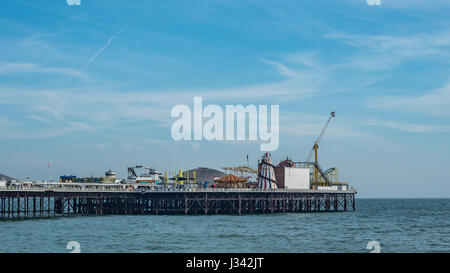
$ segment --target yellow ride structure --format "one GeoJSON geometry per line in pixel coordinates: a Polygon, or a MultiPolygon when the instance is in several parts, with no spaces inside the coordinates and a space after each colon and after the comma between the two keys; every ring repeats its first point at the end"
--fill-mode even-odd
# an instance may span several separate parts
{"type": "Polygon", "coordinates": [[[318,157],[318,152],[319,144],[329,124],[334,117],[335,119],[335,112],[333,111],[330,115],[322,130],[319,135],[315,141],[311,150],[307,158],[306,162],[297,163],[302,167],[310,169],[312,174],[311,179],[311,187],[318,186],[343,186],[348,185],[348,183],[342,182],[338,182],[338,173],[337,168],[330,168],[325,171],[322,170],[319,164],[318,157]],[[314,153],[314,162],[309,161],[314,153]]]}

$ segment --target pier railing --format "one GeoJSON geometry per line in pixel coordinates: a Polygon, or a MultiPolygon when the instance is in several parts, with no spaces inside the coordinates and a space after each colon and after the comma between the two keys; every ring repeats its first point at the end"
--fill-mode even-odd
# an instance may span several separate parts
{"type": "Polygon", "coordinates": [[[347,190],[342,190],[324,189],[320,190],[314,189],[269,189],[247,188],[204,188],[200,187],[196,188],[186,188],[154,187],[150,187],[143,189],[137,189],[129,185],[97,185],[93,186],[91,185],[87,186],[83,185],[68,185],[60,184],[57,186],[27,184],[29,185],[12,185],[8,187],[0,187],[0,191],[7,191],[50,192],[128,192],[200,192],[346,192],[350,193],[355,192],[353,189],[347,190]]]}

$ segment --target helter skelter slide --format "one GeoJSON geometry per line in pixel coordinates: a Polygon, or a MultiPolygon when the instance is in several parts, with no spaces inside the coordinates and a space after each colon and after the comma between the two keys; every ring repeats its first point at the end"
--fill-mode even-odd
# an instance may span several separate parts
{"type": "Polygon", "coordinates": [[[277,184],[274,170],[274,166],[272,163],[272,158],[270,153],[266,152],[262,157],[261,163],[259,164],[258,179],[258,188],[261,189],[276,189],[278,188],[277,184]]]}

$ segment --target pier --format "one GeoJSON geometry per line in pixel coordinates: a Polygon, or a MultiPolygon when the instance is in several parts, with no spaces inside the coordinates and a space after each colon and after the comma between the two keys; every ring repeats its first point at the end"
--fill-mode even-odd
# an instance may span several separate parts
{"type": "Polygon", "coordinates": [[[134,191],[114,187],[106,189],[102,187],[97,189],[70,190],[66,189],[29,188],[13,189],[0,189],[0,220],[17,219],[26,219],[56,217],[64,217],[86,215],[150,215],[235,214],[286,213],[355,211],[355,190],[338,191],[301,190],[280,190],[234,189],[185,189],[134,191]]]}

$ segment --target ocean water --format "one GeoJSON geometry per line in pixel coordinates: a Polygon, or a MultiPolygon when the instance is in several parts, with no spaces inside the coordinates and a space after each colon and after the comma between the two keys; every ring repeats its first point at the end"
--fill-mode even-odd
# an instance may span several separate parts
{"type": "Polygon", "coordinates": [[[264,252],[370,252],[366,244],[376,240],[381,252],[450,252],[450,199],[356,199],[357,210],[353,212],[263,214],[259,215],[225,215],[159,216],[155,215],[139,216],[82,216],[63,218],[11,221],[0,221],[0,252],[70,252],[66,248],[69,241],[77,241],[82,252],[264,252]]]}

